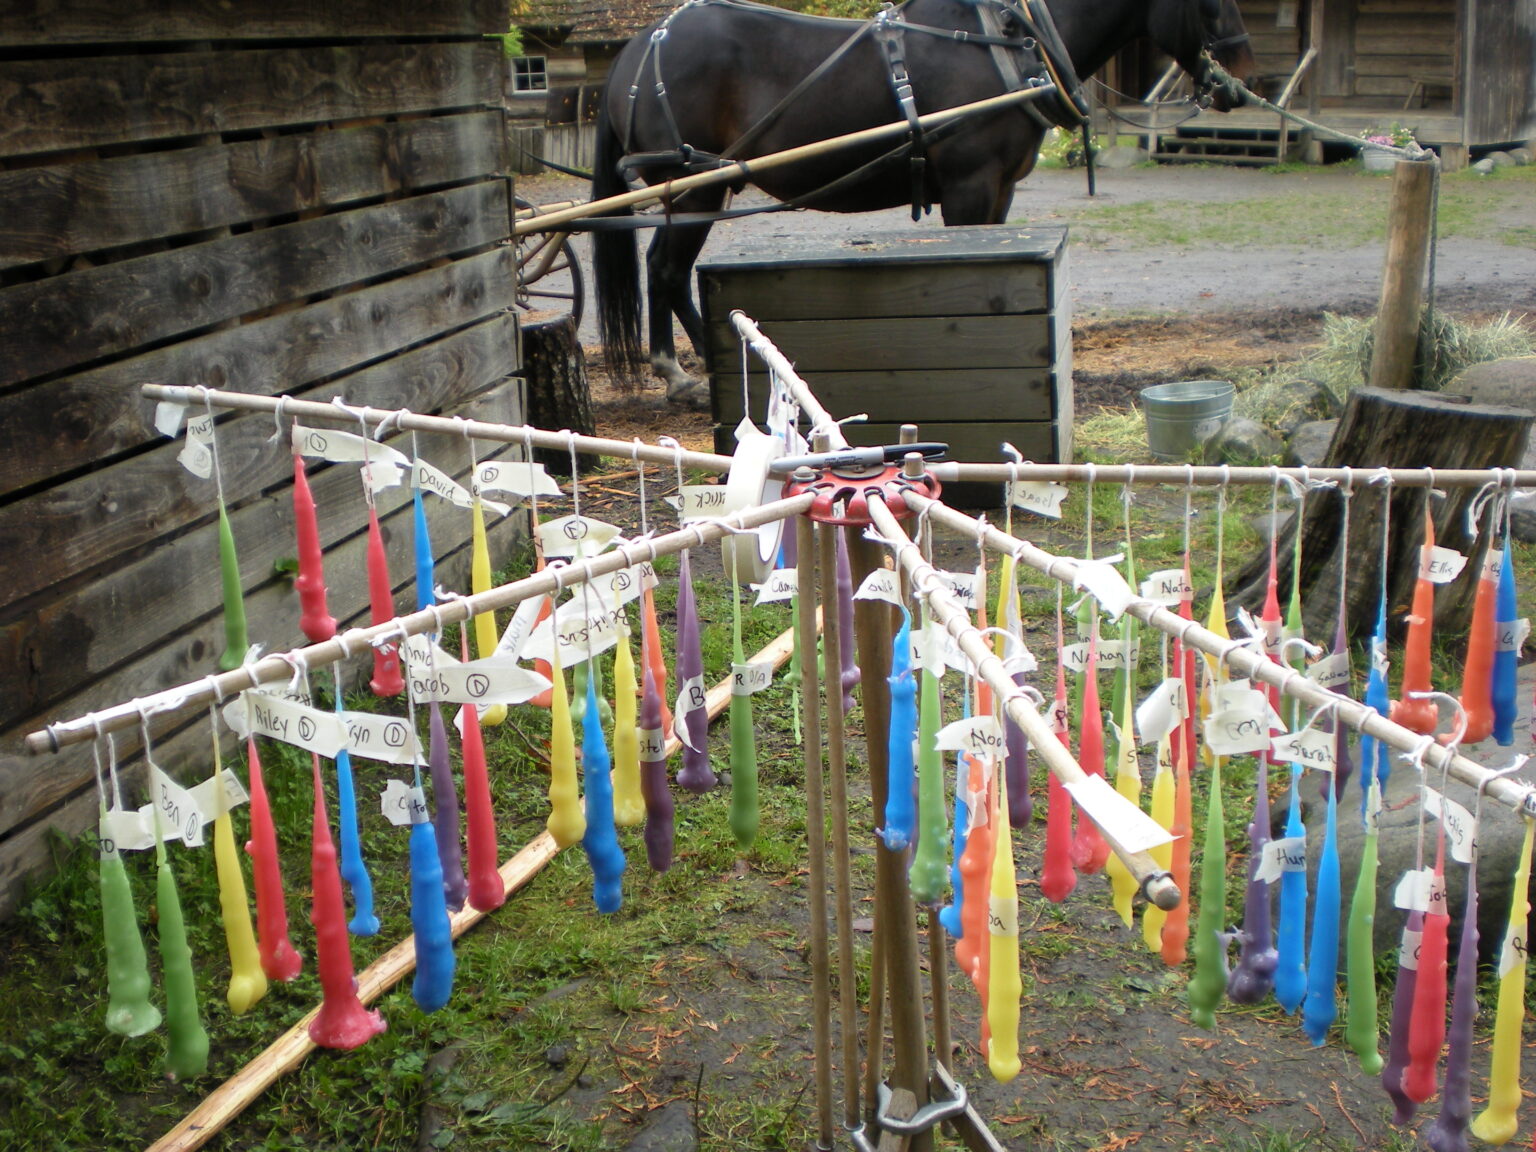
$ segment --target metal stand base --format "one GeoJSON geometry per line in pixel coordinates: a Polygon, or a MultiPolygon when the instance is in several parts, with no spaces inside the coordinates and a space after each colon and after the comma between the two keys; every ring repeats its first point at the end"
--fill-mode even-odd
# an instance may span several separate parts
{"type": "Polygon", "coordinates": [[[873,1134],[863,1126],[848,1132],[850,1142],[858,1152],[904,1152],[913,1136],[923,1133],[942,1123],[973,1152],[1007,1152],[970,1102],[965,1088],[956,1082],[943,1066],[937,1066],[930,1079],[930,1103],[915,1110],[912,1094],[902,1089],[893,1090],[883,1082],[878,1086],[879,1106],[873,1134]]]}

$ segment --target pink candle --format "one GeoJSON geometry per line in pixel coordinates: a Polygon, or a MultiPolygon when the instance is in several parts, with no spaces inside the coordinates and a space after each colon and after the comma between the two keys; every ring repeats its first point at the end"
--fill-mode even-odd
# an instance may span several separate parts
{"type": "Polygon", "coordinates": [[[298,575],[294,582],[301,604],[300,629],[311,643],[319,643],[334,637],[337,625],[336,620],[328,613],[326,584],[324,580],[322,552],[318,531],[316,509],[302,457],[295,452],[293,500],[298,554],[298,575]]]}
{"type": "MultiPolygon", "coordinates": [[[[496,827],[481,729],[477,709],[472,703],[463,707],[463,728],[461,745],[464,773],[468,867],[468,903],[478,911],[490,911],[502,905],[506,896],[504,882],[498,867],[496,827]]],[[[461,654],[468,660],[468,630],[461,629],[461,654]]]]}
{"type": "MultiPolygon", "coordinates": [[[[390,621],[395,616],[391,583],[388,571],[386,555],[376,509],[370,503],[367,554],[367,572],[370,596],[371,621],[374,626],[390,621]]],[[[374,674],[369,686],[375,694],[382,697],[400,695],[404,687],[398,651],[395,642],[374,648],[374,674]]]]}

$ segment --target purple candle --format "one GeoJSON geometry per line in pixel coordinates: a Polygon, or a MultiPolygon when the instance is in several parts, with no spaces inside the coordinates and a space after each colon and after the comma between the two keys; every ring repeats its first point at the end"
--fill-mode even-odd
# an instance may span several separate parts
{"type": "Polygon", "coordinates": [[[689,552],[685,549],[680,555],[676,642],[677,647],[676,664],[680,693],[674,721],[674,728],[686,727],[677,733],[683,744],[683,765],[677,776],[677,784],[694,793],[708,792],[716,786],[718,780],[711,768],[708,750],[708,715],[704,702],[703,669],[698,620],[691,576],[689,552]]]}

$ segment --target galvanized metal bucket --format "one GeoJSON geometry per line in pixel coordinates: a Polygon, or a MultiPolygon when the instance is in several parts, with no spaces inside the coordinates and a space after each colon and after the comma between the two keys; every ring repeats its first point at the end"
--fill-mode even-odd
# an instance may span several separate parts
{"type": "Polygon", "coordinates": [[[1141,401],[1145,416],[1149,449],[1160,460],[1177,461],[1186,459],[1191,450],[1198,449],[1219,432],[1231,413],[1235,389],[1231,382],[1217,380],[1190,380],[1149,386],[1141,391],[1141,401]]]}

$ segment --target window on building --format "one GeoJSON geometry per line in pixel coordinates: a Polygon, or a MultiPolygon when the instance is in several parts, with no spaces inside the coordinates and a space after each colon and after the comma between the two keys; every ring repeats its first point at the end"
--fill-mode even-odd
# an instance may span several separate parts
{"type": "Polygon", "coordinates": [[[518,92],[542,92],[548,90],[547,60],[545,56],[525,56],[512,59],[514,90],[518,92]]]}

